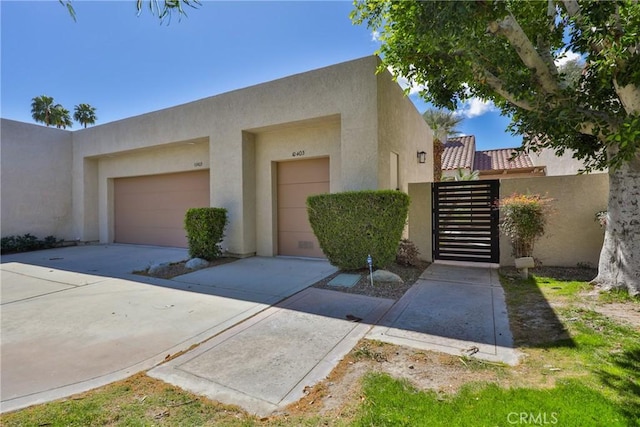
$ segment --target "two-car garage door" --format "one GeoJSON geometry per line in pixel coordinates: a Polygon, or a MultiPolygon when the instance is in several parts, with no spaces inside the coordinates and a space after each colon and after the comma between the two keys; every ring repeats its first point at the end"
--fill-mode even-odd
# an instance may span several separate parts
{"type": "Polygon", "coordinates": [[[200,170],[190,172],[122,178],[114,179],[114,241],[118,243],[143,244],[151,245],[181,247],[187,247],[187,241],[184,226],[184,217],[187,209],[195,207],[206,207],[210,205],[209,180],[209,170],[200,170]]]}

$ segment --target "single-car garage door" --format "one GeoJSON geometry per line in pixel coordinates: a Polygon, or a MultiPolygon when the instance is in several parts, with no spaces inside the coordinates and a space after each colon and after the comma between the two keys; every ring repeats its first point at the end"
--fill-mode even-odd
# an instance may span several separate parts
{"type": "Polygon", "coordinates": [[[278,203],[278,255],[317,257],[325,257],[312,230],[308,220],[306,201],[307,197],[314,194],[326,193],[330,192],[329,158],[321,158],[277,163],[278,203]]]}
{"type": "Polygon", "coordinates": [[[121,178],[114,179],[114,241],[120,243],[141,244],[178,247],[187,247],[186,233],[184,229],[184,217],[188,208],[209,206],[209,170],[200,170],[191,172],[121,178]]]}

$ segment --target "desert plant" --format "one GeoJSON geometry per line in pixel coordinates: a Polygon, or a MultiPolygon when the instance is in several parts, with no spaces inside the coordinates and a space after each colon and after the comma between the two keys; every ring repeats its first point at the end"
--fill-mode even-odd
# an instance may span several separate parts
{"type": "Polygon", "coordinates": [[[405,224],[410,200],[408,195],[399,191],[385,190],[367,190],[309,196],[307,200],[309,220],[312,228],[324,253],[332,264],[342,269],[349,270],[358,269],[366,266],[367,255],[371,255],[375,267],[383,268],[394,261],[405,224]]]}
{"type": "Polygon", "coordinates": [[[184,223],[187,234],[189,255],[193,258],[202,258],[210,261],[220,257],[222,253],[220,245],[224,236],[224,229],[227,224],[227,211],[223,208],[206,207],[204,208],[192,208],[187,210],[185,217],[184,223]]]}
{"type": "Polygon", "coordinates": [[[22,235],[14,235],[3,237],[0,241],[0,252],[4,254],[7,253],[13,253],[31,251],[59,247],[63,240],[51,235],[41,239],[29,233],[22,235]]]}
{"type": "Polygon", "coordinates": [[[419,250],[413,242],[407,239],[402,239],[398,247],[396,255],[396,263],[406,266],[416,266],[418,263],[419,250]]]}
{"type": "Polygon", "coordinates": [[[516,258],[533,256],[533,252],[535,241],[544,234],[548,214],[550,210],[549,202],[552,201],[539,195],[521,194],[513,194],[514,195],[501,199],[499,203],[501,215],[500,229],[511,241],[513,250],[513,254],[516,258]]]}

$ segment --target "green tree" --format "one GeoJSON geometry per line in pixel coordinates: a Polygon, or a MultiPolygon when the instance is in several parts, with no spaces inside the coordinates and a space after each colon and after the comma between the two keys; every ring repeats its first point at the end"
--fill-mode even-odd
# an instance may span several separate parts
{"type": "Polygon", "coordinates": [[[429,109],[424,112],[422,116],[433,132],[435,138],[445,143],[447,137],[453,137],[458,135],[461,133],[458,129],[459,124],[462,122],[463,118],[450,111],[439,109],[429,109]]]}
{"type": "Polygon", "coordinates": [[[31,107],[31,111],[32,117],[37,123],[42,123],[49,127],[52,123],[52,111],[55,106],[53,98],[45,95],[41,95],[32,99],[31,107]]]}
{"type": "Polygon", "coordinates": [[[51,124],[55,125],[58,128],[66,129],[68,127],[72,127],[73,124],[70,115],[70,111],[59,104],[56,104],[51,111],[51,124]]]}
{"type": "Polygon", "coordinates": [[[96,108],[90,105],[85,103],[81,103],[74,107],[74,112],[73,119],[78,122],[86,128],[88,124],[94,125],[97,119],[96,112],[96,108]]]}
{"type": "Polygon", "coordinates": [[[599,1],[564,0],[530,1],[443,1],[439,2],[358,0],[352,16],[356,24],[365,22],[379,33],[384,67],[389,67],[412,82],[426,86],[423,97],[438,107],[454,110],[459,102],[474,97],[492,101],[512,121],[509,128],[514,134],[526,135],[522,149],[536,151],[546,146],[561,154],[568,149],[585,162],[586,171],[609,167],[609,216],[597,276],[593,282],[605,289],[624,288],[634,295],[640,294],[640,223],[637,219],[640,189],[640,2],[633,0],[599,1]],[[586,65],[576,84],[568,84],[555,63],[569,51],[583,58],[586,65]]]}

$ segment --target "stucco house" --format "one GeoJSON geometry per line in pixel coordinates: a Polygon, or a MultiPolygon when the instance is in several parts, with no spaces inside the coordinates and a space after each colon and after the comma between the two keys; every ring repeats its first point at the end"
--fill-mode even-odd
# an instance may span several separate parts
{"type": "Polygon", "coordinates": [[[113,242],[186,247],[183,219],[188,207],[211,206],[227,208],[230,220],[223,245],[226,252],[238,256],[323,256],[307,222],[305,203],[308,194],[367,189],[396,189],[407,191],[409,183],[432,181],[433,161],[418,162],[418,151],[433,157],[432,133],[421,116],[388,72],[377,72],[379,58],[366,57],[150,113],[75,131],[62,130],[1,119],[1,164],[2,236],[27,233],[43,236],[52,234],[67,240],[109,243],[113,242]]]}

